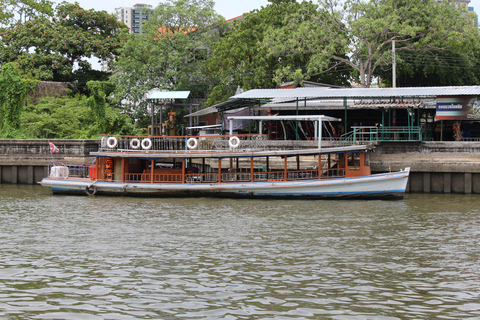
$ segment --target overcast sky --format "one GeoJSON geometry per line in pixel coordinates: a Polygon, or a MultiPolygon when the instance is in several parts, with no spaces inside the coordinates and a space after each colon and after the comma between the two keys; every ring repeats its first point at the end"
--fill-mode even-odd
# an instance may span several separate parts
{"type": "MultiPolygon", "coordinates": [[[[258,9],[269,4],[268,0],[214,0],[216,4],[215,6],[215,10],[226,19],[230,19],[241,15],[254,9],[258,9]]],[[[152,5],[154,8],[161,3],[165,3],[165,1],[155,0],[100,0],[77,0],[81,7],[85,9],[94,9],[98,11],[106,11],[111,14],[115,8],[122,7],[131,7],[135,4],[139,3],[152,5]]],[[[67,0],[67,2],[75,3],[75,0],[67,0]]],[[[63,2],[61,0],[54,1],[57,3],[63,2]]]]}

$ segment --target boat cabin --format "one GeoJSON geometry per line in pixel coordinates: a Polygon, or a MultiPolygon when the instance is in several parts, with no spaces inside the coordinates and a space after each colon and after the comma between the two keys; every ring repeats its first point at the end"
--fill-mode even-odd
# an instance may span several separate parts
{"type": "Polygon", "coordinates": [[[252,134],[254,135],[189,137],[108,137],[113,144],[101,146],[100,151],[92,153],[95,159],[94,179],[100,181],[157,183],[209,183],[226,182],[285,181],[363,176],[370,175],[370,167],[365,146],[357,146],[299,150],[266,150],[258,148],[259,142],[266,139],[266,135],[252,134]],[[140,146],[150,146],[150,149],[139,150],[137,140],[141,139],[140,146]]]}

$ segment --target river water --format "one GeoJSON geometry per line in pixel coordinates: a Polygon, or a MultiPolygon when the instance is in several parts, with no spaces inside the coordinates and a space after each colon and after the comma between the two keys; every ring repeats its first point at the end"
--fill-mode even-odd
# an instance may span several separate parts
{"type": "Polygon", "coordinates": [[[409,194],[403,201],[308,201],[204,199],[156,199],[99,197],[53,196],[48,189],[38,186],[0,185],[0,319],[306,319],[480,319],[480,197],[476,195],[435,195],[409,194]]]}

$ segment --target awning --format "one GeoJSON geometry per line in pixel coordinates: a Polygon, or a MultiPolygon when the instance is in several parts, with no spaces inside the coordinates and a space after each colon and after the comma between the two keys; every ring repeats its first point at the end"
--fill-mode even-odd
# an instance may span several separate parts
{"type": "Polygon", "coordinates": [[[199,126],[187,127],[185,128],[191,130],[204,129],[210,129],[221,128],[222,126],[222,124],[217,124],[215,125],[211,125],[199,126]]]}
{"type": "Polygon", "coordinates": [[[215,105],[198,111],[187,115],[184,117],[189,117],[200,116],[213,113],[220,112],[218,113],[224,112],[241,109],[248,107],[253,107],[257,106],[259,102],[262,104],[268,101],[258,99],[254,100],[250,99],[231,99],[215,105]]]}
{"type": "Polygon", "coordinates": [[[148,99],[187,99],[190,93],[190,91],[153,91],[148,99]]]}

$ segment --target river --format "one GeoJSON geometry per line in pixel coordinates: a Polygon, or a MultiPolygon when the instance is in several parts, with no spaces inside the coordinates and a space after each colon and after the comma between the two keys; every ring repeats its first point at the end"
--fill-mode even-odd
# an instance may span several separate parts
{"type": "Polygon", "coordinates": [[[160,199],[101,197],[53,196],[48,189],[38,186],[0,185],[0,319],[311,319],[340,319],[345,320],[376,319],[480,319],[480,195],[437,195],[409,194],[402,201],[337,201],[194,199],[160,199]]]}

